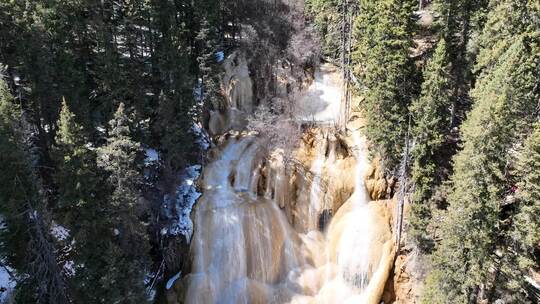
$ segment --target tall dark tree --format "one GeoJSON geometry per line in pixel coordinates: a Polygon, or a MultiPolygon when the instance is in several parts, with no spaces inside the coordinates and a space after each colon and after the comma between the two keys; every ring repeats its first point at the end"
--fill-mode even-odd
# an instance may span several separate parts
{"type": "Polygon", "coordinates": [[[113,189],[108,201],[106,213],[112,227],[109,233],[115,236],[114,240],[108,243],[104,254],[110,262],[110,267],[100,281],[105,286],[115,286],[114,290],[110,288],[108,297],[110,302],[137,303],[142,303],[146,302],[145,288],[143,282],[146,272],[149,268],[149,245],[144,223],[142,219],[146,212],[145,208],[141,203],[141,199],[139,191],[140,182],[140,174],[136,165],[137,155],[140,151],[140,144],[133,141],[130,126],[130,120],[122,102],[110,123],[110,133],[106,145],[98,150],[98,165],[108,173],[107,181],[113,189]]]}
{"type": "Polygon", "coordinates": [[[415,20],[413,13],[416,1],[403,1],[386,0],[382,1],[364,1],[355,24],[354,35],[357,41],[353,62],[357,75],[365,89],[361,92],[365,97],[365,104],[367,123],[367,135],[380,152],[386,161],[386,167],[391,170],[398,164],[403,147],[404,139],[407,132],[407,109],[416,92],[414,79],[415,69],[410,57],[410,49],[413,45],[412,37],[414,32],[415,20]]]}
{"type": "MultiPolygon", "coordinates": [[[[490,269],[495,266],[494,252],[504,239],[504,232],[499,222],[502,216],[501,207],[505,191],[511,187],[506,170],[511,148],[523,138],[524,129],[534,121],[539,93],[537,86],[539,75],[539,58],[540,54],[536,38],[539,32],[534,31],[499,38],[508,40],[505,44],[509,46],[495,58],[492,65],[485,69],[472,93],[475,103],[463,127],[463,147],[454,160],[453,189],[448,199],[450,204],[442,226],[444,236],[433,257],[435,270],[431,273],[424,297],[426,303],[445,303],[450,302],[467,303],[486,299],[490,301],[493,294],[491,284],[490,269]]],[[[525,13],[531,14],[532,7],[522,6],[512,6],[523,11],[494,10],[489,18],[500,18],[501,13],[507,16],[521,16],[525,13]]],[[[484,52],[493,54],[499,49],[489,47],[482,50],[479,57],[485,56],[484,52]]],[[[524,19],[510,17],[507,21],[518,26],[524,19]]],[[[498,4],[508,7],[510,1],[498,4]]]]}
{"type": "Polygon", "coordinates": [[[336,0],[306,0],[306,10],[321,37],[321,50],[323,55],[335,60],[339,59],[342,50],[341,41],[342,29],[340,24],[341,22],[341,16],[339,9],[342,1],[336,0]]]}
{"type": "Polygon", "coordinates": [[[0,66],[0,143],[2,178],[2,191],[0,191],[0,212],[5,228],[0,230],[0,254],[6,258],[8,264],[18,273],[15,300],[19,303],[69,303],[69,297],[62,270],[57,260],[57,250],[50,234],[51,218],[47,196],[40,180],[37,168],[39,161],[29,123],[25,119],[20,107],[12,97],[4,80],[5,74],[4,68],[0,66]]]}
{"type": "Polygon", "coordinates": [[[118,287],[108,284],[102,284],[101,280],[114,265],[107,255],[108,246],[115,238],[112,232],[114,225],[110,219],[108,203],[111,188],[105,184],[105,171],[98,167],[96,161],[97,156],[81,125],[77,122],[77,118],[70,110],[65,100],[63,100],[56,137],[56,147],[54,153],[58,168],[55,179],[59,189],[58,201],[56,211],[58,223],[70,230],[66,240],[70,247],[65,258],[71,263],[71,285],[74,292],[73,297],[75,302],[90,303],[103,303],[111,300],[110,294],[118,287]]]}
{"type": "Polygon", "coordinates": [[[451,150],[446,144],[449,133],[450,110],[452,103],[452,79],[450,73],[451,68],[447,52],[447,45],[444,38],[439,41],[432,59],[427,64],[424,74],[424,81],[422,85],[421,96],[413,102],[410,109],[414,124],[412,131],[415,145],[412,150],[414,161],[412,169],[412,178],[415,184],[414,200],[411,207],[410,230],[411,236],[422,249],[427,250],[431,242],[431,238],[427,230],[431,217],[432,204],[431,200],[435,190],[446,177],[443,171],[446,166],[445,162],[449,157],[447,151],[451,150]]]}
{"type": "Polygon", "coordinates": [[[533,303],[533,298],[531,292],[531,287],[528,281],[532,270],[538,267],[538,261],[537,252],[540,242],[540,124],[536,123],[533,127],[532,132],[527,139],[518,159],[516,176],[520,179],[517,185],[517,210],[512,217],[512,225],[508,232],[509,236],[508,244],[511,249],[505,252],[504,262],[501,267],[507,276],[501,280],[501,286],[505,286],[509,290],[507,298],[510,301],[518,303],[533,303]]]}
{"type": "Polygon", "coordinates": [[[70,110],[64,98],[62,104],[62,108],[58,123],[58,129],[55,140],[57,147],[55,154],[59,169],[56,178],[60,194],[58,206],[61,209],[67,208],[63,211],[68,215],[73,211],[72,208],[76,208],[87,203],[86,200],[96,193],[96,189],[92,187],[95,177],[95,155],[91,149],[91,145],[81,125],[76,121],[76,117],[70,110]]]}
{"type": "Polygon", "coordinates": [[[433,3],[434,10],[438,17],[436,24],[440,33],[447,43],[447,51],[450,63],[452,63],[450,73],[452,80],[452,101],[449,125],[451,127],[455,127],[463,120],[465,113],[470,107],[470,98],[468,93],[472,85],[473,77],[472,71],[476,53],[475,51],[470,52],[471,38],[474,33],[480,32],[485,18],[484,11],[490,0],[434,0],[433,3]]]}

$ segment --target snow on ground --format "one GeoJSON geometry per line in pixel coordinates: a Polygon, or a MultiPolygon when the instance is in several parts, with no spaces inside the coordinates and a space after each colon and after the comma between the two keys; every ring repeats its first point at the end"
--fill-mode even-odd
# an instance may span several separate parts
{"type": "Polygon", "coordinates": [[[67,228],[53,221],[50,230],[51,235],[63,246],[60,251],[61,255],[60,258],[64,261],[63,266],[63,270],[64,274],[68,277],[74,277],[76,270],[76,266],[73,260],[69,260],[70,252],[72,251],[75,244],[75,240],[70,238],[70,230],[67,228]]]}
{"type": "Polygon", "coordinates": [[[149,148],[145,150],[145,158],[144,162],[146,166],[152,165],[158,163],[159,159],[159,153],[157,150],[150,148],[149,148]]]}
{"type": "Polygon", "coordinates": [[[106,134],[106,128],[104,126],[100,125],[101,126],[97,126],[96,129],[99,133],[104,134],[106,134]]]}
{"type": "MultiPolygon", "coordinates": [[[[0,256],[0,304],[7,299],[16,285],[15,278],[11,277],[10,273],[13,274],[14,270],[5,265],[5,263],[0,256]]],[[[2,216],[0,214],[0,230],[6,229],[6,225],[2,216]]]]}
{"type": "Polygon", "coordinates": [[[63,271],[67,277],[72,277],[74,276],[76,272],[75,269],[75,265],[74,261],[70,260],[68,261],[66,261],[63,266],[63,271]]]}
{"type": "Polygon", "coordinates": [[[13,269],[5,268],[7,267],[2,264],[0,264],[0,303],[1,303],[7,299],[13,290],[15,288],[16,284],[14,280],[15,279],[10,276],[9,272],[13,273],[13,269]]]}
{"type": "Polygon", "coordinates": [[[58,223],[53,222],[52,225],[51,229],[51,233],[55,238],[56,240],[60,241],[64,241],[69,237],[70,233],[69,229],[57,224],[58,223]]]}
{"type": "Polygon", "coordinates": [[[295,115],[299,120],[308,121],[312,121],[326,123],[338,122],[342,112],[343,86],[343,79],[339,70],[331,64],[325,64],[316,69],[313,82],[304,95],[297,101],[296,106],[295,115]]]}
{"type": "Polygon", "coordinates": [[[203,82],[202,78],[199,78],[195,87],[193,91],[194,96],[196,101],[198,101],[200,106],[202,106],[203,98],[203,82]]]}
{"type": "Polygon", "coordinates": [[[201,165],[194,165],[189,167],[188,167],[181,173],[180,178],[181,182],[177,187],[173,203],[169,196],[165,196],[164,201],[165,206],[174,203],[176,211],[175,220],[169,230],[169,234],[174,235],[183,235],[188,243],[193,233],[193,224],[190,217],[191,211],[196,201],[202,194],[196,189],[195,181],[199,178],[201,170],[201,165]]]}
{"type": "Polygon", "coordinates": [[[181,276],[181,272],[178,272],[178,273],[169,279],[166,284],[166,289],[169,290],[180,277],[181,276]]]}
{"type": "Polygon", "coordinates": [[[195,136],[196,138],[195,143],[204,151],[206,151],[210,146],[210,139],[208,134],[201,125],[197,123],[193,123],[191,130],[191,131],[195,136]]]}

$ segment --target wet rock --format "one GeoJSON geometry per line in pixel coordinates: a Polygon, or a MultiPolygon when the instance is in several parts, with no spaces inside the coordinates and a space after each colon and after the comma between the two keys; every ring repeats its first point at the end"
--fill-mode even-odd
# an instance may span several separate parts
{"type": "Polygon", "coordinates": [[[380,159],[375,158],[366,172],[365,177],[365,184],[369,194],[372,200],[379,200],[383,199],[388,198],[392,191],[392,187],[388,187],[394,183],[390,184],[385,175],[383,169],[380,163],[380,159]]]}

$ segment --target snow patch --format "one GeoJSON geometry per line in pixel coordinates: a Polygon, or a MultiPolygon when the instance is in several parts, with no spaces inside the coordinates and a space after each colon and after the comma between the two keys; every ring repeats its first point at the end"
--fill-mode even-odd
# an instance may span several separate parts
{"type": "Polygon", "coordinates": [[[155,299],[157,293],[155,284],[158,279],[159,281],[163,277],[161,273],[162,270],[164,265],[163,261],[158,271],[155,275],[151,273],[146,273],[144,280],[144,285],[147,286],[146,290],[147,298],[149,301],[153,303],[155,299]]]}
{"type": "Polygon", "coordinates": [[[195,136],[195,143],[204,151],[208,150],[211,142],[208,134],[202,126],[198,123],[193,123],[192,128],[191,126],[191,131],[195,136]]]}
{"type": "Polygon", "coordinates": [[[151,289],[148,293],[147,298],[149,301],[153,302],[155,299],[157,293],[155,289],[151,289]]]}
{"type": "Polygon", "coordinates": [[[150,148],[149,148],[145,150],[145,158],[144,162],[146,166],[152,165],[157,163],[159,160],[159,152],[154,149],[150,148]]]}
{"type": "Polygon", "coordinates": [[[106,133],[106,128],[103,126],[97,126],[96,129],[99,133],[104,134],[106,133]]]}
{"type": "Polygon", "coordinates": [[[188,167],[181,173],[180,177],[181,183],[177,186],[174,201],[175,202],[171,202],[171,198],[169,196],[165,196],[164,201],[164,207],[167,208],[172,203],[174,203],[176,211],[175,221],[172,223],[172,227],[167,230],[170,235],[183,235],[188,243],[193,233],[193,224],[190,217],[193,206],[197,199],[202,195],[198,191],[194,182],[200,177],[201,165],[195,165],[188,167]]]}
{"type": "Polygon", "coordinates": [[[16,285],[15,278],[13,278],[10,274],[10,273],[14,273],[13,269],[9,268],[8,266],[4,266],[4,265],[0,260],[0,303],[2,303],[8,299],[12,293],[16,285]]]}
{"type": "Polygon", "coordinates": [[[169,290],[170,290],[176,281],[177,280],[179,279],[181,275],[181,271],[179,272],[168,280],[166,284],[166,289],[169,290]]]}
{"type": "MultiPolygon", "coordinates": [[[[0,303],[2,303],[8,299],[13,291],[16,285],[15,278],[10,275],[15,273],[14,270],[7,266],[3,259],[0,256],[0,303]]],[[[7,229],[7,225],[5,222],[4,217],[0,215],[0,231],[7,229]]]]}
{"type": "Polygon", "coordinates": [[[199,105],[202,106],[203,100],[203,82],[201,78],[199,78],[197,82],[197,84],[194,89],[193,92],[195,100],[198,101],[199,105]]]}
{"type": "Polygon", "coordinates": [[[89,142],[84,145],[87,149],[92,151],[97,149],[95,147],[93,144],[94,143],[89,142]]]}
{"type": "Polygon", "coordinates": [[[54,222],[53,221],[51,229],[51,233],[56,240],[61,241],[65,241],[70,235],[70,230],[58,224],[54,222]]]}
{"type": "Polygon", "coordinates": [[[64,261],[62,268],[64,274],[68,277],[73,277],[76,272],[76,266],[73,260],[68,259],[70,256],[75,244],[75,239],[68,240],[71,238],[69,229],[53,221],[50,230],[51,235],[53,236],[55,240],[59,242],[62,246],[58,253],[60,254],[59,258],[64,261]]]}
{"type": "Polygon", "coordinates": [[[63,266],[63,270],[66,276],[68,277],[72,277],[74,276],[76,271],[75,270],[75,265],[74,261],[70,260],[68,261],[66,261],[63,266]]]}

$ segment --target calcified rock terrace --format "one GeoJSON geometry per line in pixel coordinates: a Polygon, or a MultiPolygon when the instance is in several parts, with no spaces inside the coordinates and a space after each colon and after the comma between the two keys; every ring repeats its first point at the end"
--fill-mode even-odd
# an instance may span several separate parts
{"type": "MultiPolygon", "coordinates": [[[[175,301],[190,303],[379,303],[394,256],[389,212],[383,204],[372,202],[364,184],[364,176],[369,165],[365,138],[358,129],[350,128],[345,132],[337,132],[330,126],[338,120],[341,112],[341,83],[338,71],[327,64],[317,71],[313,83],[298,102],[298,118],[305,121],[311,117],[320,125],[307,130],[292,156],[297,162],[286,161],[290,157],[279,150],[268,151],[260,135],[246,132],[229,133],[213,151],[213,160],[206,166],[201,183],[203,195],[199,200],[192,215],[195,229],[191,244],[191,272],[175,285],[175,301]]],[[[229,109],[225,111],[227,117],[223,118],[214,113],[214,134],[223,126],[223,121],[230,120],[230,114],[253,108],[245,103],[250,97],[251,80],[246,75],[245,59],[233,58],[237,64],[229,63],[226,78],[229,109]]]]}

